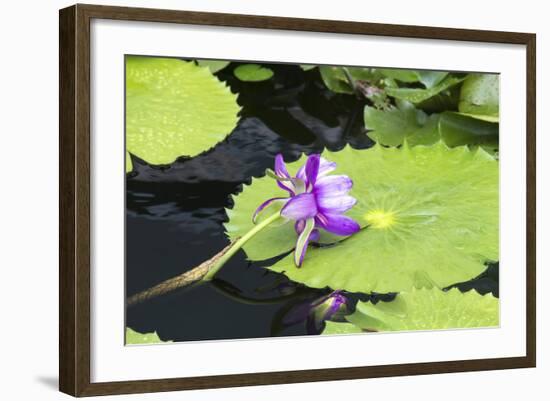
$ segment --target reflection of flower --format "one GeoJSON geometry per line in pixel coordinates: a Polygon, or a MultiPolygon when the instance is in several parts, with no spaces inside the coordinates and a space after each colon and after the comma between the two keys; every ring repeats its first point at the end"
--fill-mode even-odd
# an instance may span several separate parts
{"type": "Polygon", "coordinates": [[[311,155],[307,158],[306,164],[299,169],[295,177],[291,177],[286,168],[282,155],[278,154],[275,160],[275,178],[279,187],[288,192],[290,196],[285,198],[281,197],[269,199],[260,205],[254,215],[254,221],[259,212],[276,201],[284,204],[280,212],[281,216],[295,221],[295,228],[298,235],[295,252],[294,260],[298,268],[302,264],[309,242],[319,241],[319,227],[336,235],[348,236],[360,230],[358,223],[343,214],[356,204],[356,199],[347,194],[353,186],[352,179],[344,175],[327,175],[336,168],[336,163],[328,161],[317,154],[311,155]]]}
{"type": "Polygon", "coordinates": [[[337,321],[341,320],[343,316],[350,313],[350,303],[354,302],[349,298],[341,290],[337,290],[318,298],[295,305],[286,312],[281,321],[284,327],[304,322],[305,321],[308,334],[318,334],[324,328],[324,323],[328,320],[337,321]]]}
{"type": "Polygon", "coordinates": [[[322,298],[319,302],[313,304],[312,307],[315,316],[315,320],[318,322],[329,320],[346,305],[347,299],[340,290],[338,290],[333,292],[326,297],[322,298]]]}

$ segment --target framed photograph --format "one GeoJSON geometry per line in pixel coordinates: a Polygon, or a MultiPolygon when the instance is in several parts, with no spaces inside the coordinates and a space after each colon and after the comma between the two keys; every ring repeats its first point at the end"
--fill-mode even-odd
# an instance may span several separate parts
{"type": "Polygon", "coordinates": [[[84,396],[535,367],[535,34],[85,5],[75,5],[60,11],[60,391],[76,396],[84,396]]]}

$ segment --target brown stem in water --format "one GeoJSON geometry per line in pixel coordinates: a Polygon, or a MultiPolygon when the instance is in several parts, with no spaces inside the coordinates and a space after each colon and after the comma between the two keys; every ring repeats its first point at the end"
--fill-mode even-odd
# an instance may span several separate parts
{"type": "Polygon", "coordinates": [[[208,260],[202,263],[196,267],[175,277],[169,279],[141,292],[131,296],[127,300],[127,306],[130,307],[155,297],[166,294],[177,289],[188,287],[198,282],[216,265],[220,258],[222,258],[238,239],[238,237],[218,253],[208,260]]]}

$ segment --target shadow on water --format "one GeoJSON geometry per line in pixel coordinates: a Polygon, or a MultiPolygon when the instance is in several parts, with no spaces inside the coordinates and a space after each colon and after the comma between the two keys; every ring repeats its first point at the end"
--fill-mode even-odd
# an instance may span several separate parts
{"type": "MultiPolygon", "coordinates": [[[[192,268],[216,253],[228,243],[223,227],[227,217],[224,209],[232,207],[231,195],[239,192],[252,177],[262,176],[267,168],[272,168],[275,155],[281,152],[287,161],[297,160],[302,153],[320,152],[325,148],[338,151],[348,144],[355,148],[368,148],[374,144],[366,135],[362,115],[364,103],[353,96],[333,94],[324,87],[316,70],[304,72],[298,66],[275,64],[270,66],[275,72],[274,79],[259,83],[242,83],[233,76],[231,66],[216,74],[239,94],[238,101],[242,108],[239,124],[226,139],[211,150],[194,158],[181,158],[166,168],[152,167],[134,158],[134,172],[127,177],[126,254],[126,292],[131,295],[192,268]]],[[[227,339],[316,334],[318,330],[309,328],[305,319],[294,319],[292,324],[284,325],[286,314],[328,293],[328,289],[313,289],[291,282],[283,275],[267,271],[258,263],[248,262],[241,250],[219,273],[216,280],[188,290],[178,291],[131,308],[127,312],[127,325],[141,332],[157,331],[161,339],[180,341],[215,339],[227,339]]],[[[498,270],[496,276],[483,277],[483,286],[493,292],[498,291],[498,270]]]]}

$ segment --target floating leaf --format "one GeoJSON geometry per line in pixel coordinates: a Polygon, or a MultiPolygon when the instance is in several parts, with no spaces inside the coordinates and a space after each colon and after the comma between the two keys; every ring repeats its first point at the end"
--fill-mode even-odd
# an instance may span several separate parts
{"type": "Polygon", "coordinates": [[[128,327],[126,330],[125,341],[126,345],[139,344],[155,344],[169,342],[173,341],[162,341],[156,332],[150,333],[139,333],[128,327]]]}
{"type": "Polygon", "coordinates": [[[324,335],[333,335],[348,334],[361,333],[364,331],[357,326],[351,323],[339,323],[330,321],[326,321],[325,324],[326,324],[325,328],[322,333],[324,335]]]}
{"type": "Polygon", "coordinates": [[[386,93],[390,96],[416,104],[421,103],[436,95],[446,91],[464,80],[465,78],[453,76],[450,75],[436,85],[432,87],[424,89],[420,88],[386,88],[386,93]]]}
{"type": "MultiPolygon", "coordinates": [[[[440,143],[432,146],[385,148],[378,145],[367,150],[355,150],[349,147],[339,152],[323,152],[324,157],[339,164],[336,173],[348,175],[355,182],[351,194],[359,201],[347,214],[366,228],[333,246],[309,249],[302,268],[296,268],[291,254],[268,268],[285,274],[292,280],[317,288],[343,289],[351,292],[380,293],[407,291],[416,286],[435,286],[441,288],[476,277],[486,269],[485,262],[498,260],[499,219],[498,162],[481,148],[471,152],[467,147],[450,148],[440,143]]],[[[231,239],[241,235],[252,227],[251,217],[256,207],[267,198],[286,195],[268,178],[253,180],[235,200],[226,228],[231,239]]],[[[251,260],[266,259],[292,250],[296,236],[290,223],[257,235],[243,247],[251,260]]],[[[291,170],[295,170],[301,162],[290,164],[291,170]]]]}
{"type": "Polygon", "coordinates": [[[237,67],[234,71],[234,75],[240,80],[246,82],[255,82],[264,81],[270,79],[273,75],[273,71],[269,68],[256,64],[244,64],[237,67]]]}
{"type": "Polygon", "coordinates": [[[496,74],[470,74],[462,85],[460,95],[459,112],[473,115],[498,118],[499,114],[499,76],[496,74]]]}
{"type": "Polygon", "coordinates": [[[126,153],[126,163],[125,161],[126,169],[126,173],[128,173],[132,171],[133,169],[133,165],[131,157],[129,153],[127,151],[126,153]]]}
{"type": "Polygon", "coordinates": [[[387,110],[379,110],[373,107],[365,106],[364,113],[365,128],[370,130],[367,134],[370,138],[377,142],[387,146],[397,146],[403,143],[404,138],[413,134],[417,131],[422,128],[427,118],[426,114],[421,111],[416,109],[413,105],[407,102],[400,102],[397,107],[387,110]]]}
{"type": "MultiPolygon", "coordinates": [[[[392,302],[379,302],[375,304],[368,302],[358,302],[355,313],[346,317],[356,328],[371,331],[395,331],[485,327],[493,327],[499,325],[499,300],[490,294],[481,295],[474,290],[463,293],[455,288],[448,291],[443,291],[435,289],[414,289],[410,292],[398,294],[392,302]]],[[[332,332],[339,329],[332,327],[332,332]]],[[[351,332],[351,328],[347,327],[345,329],[351,332]]]]}
{"type": "Polygon", "coordinates": [[[196,60],[197,64],[202,67],[208,67],[210,71],[214,74],[223,69],[231,63],[229,61],[211,60],[196,60]]]}
{"type": "Polygon", "coordinates": [[[398,102],[399,107],[388,110],[378,110],[372,107],[366,106],[364,111],[365,127],[372,130],[366,133],[370,138],[379,143],[388,146],[397,146],[403,144],[406,138],[409,145],[430,145],[442,140],[450,147],[466,145],[488,145],[498,148],[499,128],[498,124],[491,123],[455,112],[446,112],[439,114],[433,114],[427,118],[425,113],[406,102],[398,102]]]}
{"type": "Polygon", "coordinates": [[[199,67],[194,62],[185,62],[177,59],[131,56],[126,57],[126,140],[128,151],[151,164],[167,164],[173,162],[178,156],[194,156],[207,150],[223,139],[231,132],[236,125],[240,108],[236,102],[236,95],[232,94],[227,86],[212,75],[208,68],[199,67]]]}
{"type": "Polygon", "coordinates": [[[499,132],[499,125],[456,113],[450,112],[441,113],[439,124],[440,135],[448,146],[458,146],[466,144],[472,145],[491,144],[495,144],[498,148],[499,132]]]}

